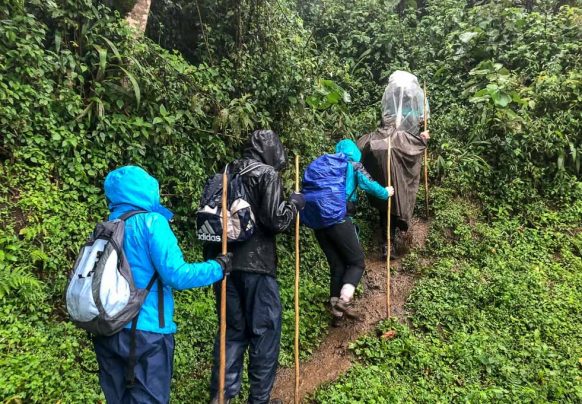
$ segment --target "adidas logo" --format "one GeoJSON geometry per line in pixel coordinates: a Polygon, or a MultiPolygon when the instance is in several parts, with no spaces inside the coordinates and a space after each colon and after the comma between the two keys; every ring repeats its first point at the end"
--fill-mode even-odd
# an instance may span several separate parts
{"type": "Polygon", "coordinates": [[[212,227],[208,221],[205,221],[203,225],[198,229],[197,234],[199,240],[204,241],[220,242],[221,240],[221,236],[216,234],[212,227]]]}

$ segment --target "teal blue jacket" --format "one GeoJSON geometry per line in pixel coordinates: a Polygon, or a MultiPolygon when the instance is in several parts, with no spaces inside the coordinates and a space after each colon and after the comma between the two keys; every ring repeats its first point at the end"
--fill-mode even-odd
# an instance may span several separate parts
{"type": "Polygon", "coordinates": [[[345,154],[352,163],[348,165],[346,180],[346,195],[349,202],[357,203],[357,189],[358,187],[367,193],[379,199],[384,200],[388,200],[388,191],[371,177],[360,162],[361,160],[361,153],[355,142],[349,139],[344,139],[337,143],[335,152],[345,154]]]}
{"type": "MultiPolygon", "coordinates": [[[[131,268],[136,288],[145,288],[156,271],[162,281],[163,289],[164,319],[165,327],[160,328],[158,317],[158,282],[154,283],[153,287],[147,296],[139,314],[137,326],[138,330],[164,334],[176,333],[176,325],[173,319],[174,311],[173,289],[186,289],[209,285],[223,278],[222,269],[217,261],[211,260],[200,263],[190,263],[186,262],[169,222],[173,214],[161,204],[158,181],[141,168],[134,166],[125,166],[110,172],[106,177],[104,186],[110,212],[109,220],[116,219],[126,212],[134,210],[144,210],[148,212],[136,215],[126,221],[123,249],[131,268]]],[[[129,323],[125,328],[131,328],[129,323]]]]}

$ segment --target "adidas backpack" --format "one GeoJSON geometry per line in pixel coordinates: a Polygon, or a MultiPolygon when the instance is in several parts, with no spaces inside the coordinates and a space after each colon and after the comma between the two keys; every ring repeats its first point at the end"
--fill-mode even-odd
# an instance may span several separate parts
{"type": "MultiPolygon", "coordinates": [[[[263,164],[258,162],[251,164],[241,172],[229,173],[228,165],[224,168],[228,178],[227,201],[227,211],[228,231],[227,242],[239,242],[249,240],[256,228],[256,220],[247,198],[242,179],[243,176],[263,164]]],[[[222,242],[222,190],[223,186],[222,181],[223,174],[218,173],[208,179],[204,188],[199,209],[196,214],[197,234],[198,239],[205,242],[222,242]]]]}
{"type": "MultiPolygon", "coordinates": [[[[123,215],[118,219],[100,223],[95,228],[88,241],[82,248],[74,265],[66,292],[66,308],[72,322],[96,336],[110,336],[120,331],[130,322],[134,319],[134,328],[140,310],[147,295],[157,278],[159,283],[158,287],[159,291],[158,298],[163,303],[162,286],[156,272],[145,289],[140,289],[135,287],[131,270],[124,254],[123,247],[125,228],[125,220],[144,211],[132,211],[123,215]]],[[[163,305],[159,306],[162,311],[163,305]]]]}
{"type": "Polygon", "coordinates": [[[306,203],[305,207],[301,212],[301,222],[310,228],[317,229],[327,228],[344,220],[347,212],[346,181],[347,168],[350,163],[346,155],[342,153],[335,154],[326,154],[321,156],[309,164],[304,173],[302,184],[302,192],[305,198],[306,203]]]}

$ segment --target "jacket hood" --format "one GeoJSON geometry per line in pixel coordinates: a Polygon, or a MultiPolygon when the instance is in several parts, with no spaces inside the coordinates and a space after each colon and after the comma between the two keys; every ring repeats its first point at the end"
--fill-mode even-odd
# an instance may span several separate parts
{"type": "Polygon", "coordinates": [[[113,219],[120,216],[125,212],[138,209],[150,212],[156,212],[161,214],[169,220],[173,216],[172,212],[160,204],[159,182],[140,167],[134,166],[124,166],[110,172],[107,176],[104,183],[104,189],[108,204],[109,209],[111,213],[110,218],[113,219]]]}
{"type": "Polygon", "coordinates": [[[355,142],[350,139],[344,139],[337,143],[335,150],[336,153],[342,153],[346,155],[350,161],[359,162],[361,161],[361,153],[357,146],[355,142]]]}
{"type": "Polygon", "coordinates": [[[287,161],[287,154],[277,134],[271,130],[257,130],[252,133],[243,153],[243,157],[255,159],[273,167],[277,171],[281,171],[286,167],[287,161]]]}

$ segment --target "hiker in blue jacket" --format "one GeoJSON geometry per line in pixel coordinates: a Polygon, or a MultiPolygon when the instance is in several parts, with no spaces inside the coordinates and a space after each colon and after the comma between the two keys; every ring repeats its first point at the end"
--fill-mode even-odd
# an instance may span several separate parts
{"type": "Polygon", "coordinates": [[[393,195],[394,191],[392,187],[384,187],[372,179],[360,162],[361,154],[355,142],[349,139],[344,139],[337,144],[334,152],[345,154],[350,162],[347,167],[346,178],[347,214],[344,220],[330,227],[315,230],[315,236],[327,259],[330,269],[330,301],[333,318],[332,324],[338,327],[344,315],[351,318],[357,318],[358,314],[352,308],[353,295],[361,279],[365,269],[365,260],[364,253],[359,241],[356,229],[350,216],[354,216],[357,199],[357,187],[376,198],[384,200],[393,195]]]}
{"type": "Polygon", "coordinates": [[[173,214],[161,204],[158,181],[141,168],[134,166],[125,166],[110,172],[106,177],[104,187],[110,213],[109,219],[113,220],[130,211],[141,210],[146,212],[127,218],[123,248],[137,288],[145,288],[156,271],[159,277],[147,296],[137,318],[134,343],[134,355],[129,354],[132,342],[131,333],[132,321],[120,332],[108,337],[94,337],[94,346],[99,366],[99,380],[108,403],[169,403],[173,364],[175,324],[173,318],[174,310],[173,289],[180,290],[210,285],[219,280],[230,271],[230,255],[220,255],[215,259],[200,263],[189,263],[185,261],[177,240],[169,225],[169,221],[173,214]]]}

